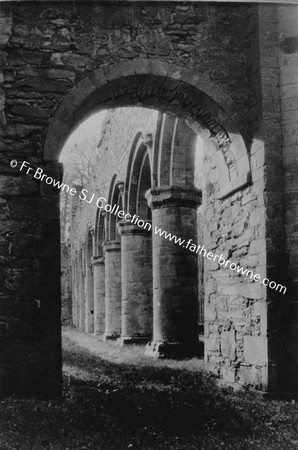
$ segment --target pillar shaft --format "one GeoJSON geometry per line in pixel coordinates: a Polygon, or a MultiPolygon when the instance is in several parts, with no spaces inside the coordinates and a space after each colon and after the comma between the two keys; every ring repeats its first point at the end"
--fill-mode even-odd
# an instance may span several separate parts
{"type": "Polygon", "coordinates": [[[105,262],[103,257],[93,257],[93,265],[94,287],[94,334],[99,335],[103,335],[105,331],[105,262]]]}
{"type": "Polygon", "coordinates": [[[136,225],[121,222],[118,224],[121,237],[121,247],[122,303],[122,310],[121,317],[122,321],[121,344],[140,342],[149,340],[152,335],[152,241],[151,232],[136,225]]]}
{"type": "Polygon", "coordinates": [[[75,300],[76,306],[76,322],[75,326],[79,329],[80,325],[80,270],[78,262],[77,261],[76,268],[76,273],[75,271],[76,277],[75,283],[76,285],[76,296],[75,300]]]}
{"type": "Polygon", "coordinates": [[[79,327],[80,331],[85,331],[85,281],[85,277],[82,268],[80,264],[79,273],[79,323],[79,327]]]}
{"type": "Polygon", "coordinates": [[[88,333],[93,333],[94,329],[94,297],[93,274],[93,269],[91,261],[88,260],[86,264],[86,268],[85,291],[85,299],[86,303],[85,310],[85,331],[88,333]]]}
{"type": "Polygon", "coordinates": [[[105,258],[105,292],[106,290],[105,314],[106,318],[105,323],[105,330],[104,339],[114,339],[120,336],[121,332],[121,245],[119,241],[109,241],[104,244],[105,258]]]}
{"type": "Polygon", "coordinates": [[[76,261],[72,267],[72,322],[73,326],[78,327],[79,327],[79,290],[78,277],[77,264],[76,261]]]}
{"type": "Polygon", "coordinates": [[[149,204],[152,208],[153,244],[153,340],[147,348],[147,353],[157,357],[176,357],[192,355],[197,352],[198,331],[197,326],[197,301],[198,271],[197,254],[186,248],[186,244],[190,238],[193,243],[197,243],[197,208],[201,201],[201,192],[195,188],[183,187],[172,187],[170,188],[155,188],[147,192],[146,196],[149,204]],[[158,229],[175,235],[185,241],[184,246],[169,240],[157,233],[158,229]]]}

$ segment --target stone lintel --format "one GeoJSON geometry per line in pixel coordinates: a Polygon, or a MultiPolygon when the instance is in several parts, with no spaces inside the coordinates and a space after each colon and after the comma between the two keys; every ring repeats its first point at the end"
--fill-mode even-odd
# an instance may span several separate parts
{"type": "Polygon", "coordinates": [[[103,250],[106,252],[113,252],[121,251],[121,242],[119,241],[105,241],[103,244],[103,250]]]}
{"type": "Polygon", "coordinates": [[[146,345],[145,355],[153,357],[157,359],[181,359],[189,357],[190,358],[203,355],[202,343],[198,342],[191,344],[187,344],[179,342],[172,342],[152,341],[146,345]]]}
{"type": "MultiPolygon", "coordinates": [[[[141,227],[136,224],[132,224],[131,222],[125,221],[119,221],[117,227],[118,225],[118,230],[120,235],[146,235],[150,234],[151,230],[151,227],[149,231],[147,226],[147,228],[145,228],[141,227]]],[[[144,220],[145,223],[150,223],[151,226],[151,221],[149,220],[144,220]]],[[[142,220],[144,219],[140,219],[138,220],[142,220]]]]}
{"type": "Polygon", "coordinates": [[[161,187],[153,188],[147,191],[145,195],[149,206],[154,209],[161,208],[165,206],[189,207],[193,208],[197,208],[202,202],[202,191],[194,187],[182,186],[169,186],[167,187],[161,187]]]}

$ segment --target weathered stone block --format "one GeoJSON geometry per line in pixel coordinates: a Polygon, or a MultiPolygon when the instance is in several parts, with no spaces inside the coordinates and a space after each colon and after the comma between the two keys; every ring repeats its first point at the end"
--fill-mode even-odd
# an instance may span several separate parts
{"type": "Polygon", "coordinates": [[[228,358],[231,362],[235,360],[236,353],[236,333],[234,329],[230,329],[229,331],[223,331],[221,334],[221,352],[223,356],[228,358]]]}
{"type": "Polygon", "coordinates": [[[260,336],[244,336],[244,359],[246,363],[253,365],[260,366],[264,366],[268,364],[268,357],[267,348],[268,342],[266,337],[260,336]]]}
{"type": "Polygon", "coordinates": [[[220,342],[219,337],[210,335],[209,337],[205,339],[205,348],[207,353],[210,352],[220,352],[220,342]]]}
{"type": "Polygon", "coordinates": [[[240,365],[239,369],[237,369],[237,380],[242,384],[251,386],[258,387],[260,383],[260,379],[259,370],[255,367],[248,366],[244,365],[240,365]]]}
{"type": "Polygon", "coordinates": [[[235,367],[231,366],[226,366],[224,365],[221,369],[221,375],[224,380],[229,383],[235,383],[236,371],[235,367]]]}
{"type": "Polygon", "coordinates": [[[10,15],[5,15],[2,13],[0,17],[0,46],[4,46],[7,42],[8,41],[11,34],[12,26],[12,17],[8,16],[10,15]]]}
{"type": "Polygon", "coordinates": [[[216,320],[217,316],[217,312],[216,312],[215,308],[208,303],[206,305],[205,303],[204,315],[204,319],[207,321],[212,321],[216,320]]]}

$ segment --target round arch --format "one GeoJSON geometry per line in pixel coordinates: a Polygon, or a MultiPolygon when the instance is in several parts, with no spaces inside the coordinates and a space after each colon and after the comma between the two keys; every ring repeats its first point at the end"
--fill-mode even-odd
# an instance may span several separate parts
{"type": "Polygon", "coordinates": [[[130,61],[120,63],[97,69],[90,73],[67,93],[50,122],[45,142],[44,153],[44,161],[57,161],[62,148],[67,138],[77,125],[93,113],[101,109],[114,108],[120,106],[140,106],[152,108],[174,114],[187,119],[189,123],[196,131],[200,129],[208,129],[210,136],[216,140],[220,148],[225,152],[234,142],[237,135],[239,159],[246,152],[250,138],[246,122],[239,112],[237,106],[233,101],[220,87],[213,83],[203,74],[157,60],[136,58],[130,61]]]}

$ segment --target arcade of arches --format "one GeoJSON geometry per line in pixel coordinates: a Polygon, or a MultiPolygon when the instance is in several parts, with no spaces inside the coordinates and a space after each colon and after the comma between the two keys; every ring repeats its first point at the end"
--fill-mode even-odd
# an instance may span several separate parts
{"type": "Polygon", "coordinates": [[[150,223],[187,240],[203,243],[206,248],[287,287],[284,295],[170,242],[102,210],[74,195],[70,247],[72,304],[72,321],[80,330],[118,340],[121,345],[139,341],[148,343],[146,350],[149,355],[172,357],[191,356],[198,351],[198,334],[204,325],[204,353],[207,366],[227,382],[251,386],[267,391],[298,390],[297,275],[298,262],[297,157],[297,7],[292,5],[266,4],[236,4],[161,2],[110,3],[106,2],[50,2],[4,3],[0,13],[0,131],[1,135],[0,322],[0,395],[53,397],[61,394],[61,315],[59,190],[9,165],[12,159],[42,168],[47,175],[59,181],[63,171],[59,156],[68,137],[82,121],[99,110],[108,109],[96,170],[87,191],[150,223]]]}

